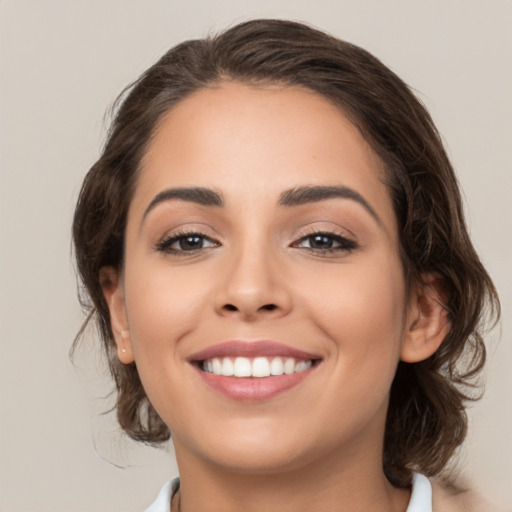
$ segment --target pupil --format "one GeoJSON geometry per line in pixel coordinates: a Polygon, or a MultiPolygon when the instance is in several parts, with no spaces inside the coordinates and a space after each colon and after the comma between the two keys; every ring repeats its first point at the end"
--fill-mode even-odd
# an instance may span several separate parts
{"type": "Polygon", "coordinates": [[[311,247],[316,248],[323,249],[327,249],[332,248],[333,243],[332,239],[326,236],[322,235],[316,235],[312,237],[311,243],[311,247]]]}
{"type": "Polygon", "coordinates": [[[179,241],[180,249],[185,250],[189,250],[201,248],[202,244],[202,238],[198,236],[188,236],[183,238],[179,241]]]}

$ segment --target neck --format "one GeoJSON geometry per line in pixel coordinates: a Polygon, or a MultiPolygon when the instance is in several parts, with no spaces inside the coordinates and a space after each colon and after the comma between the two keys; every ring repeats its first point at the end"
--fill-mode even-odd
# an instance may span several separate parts
{"type": "Polygon", "coordinates": [[[278,512],[348,511],[355,512],[405,512],[411,491],[395,488],[390,484],[383,473],[381,459],[361,456],[340,458],[338,453],[333,453],[311,462],[298,468],[291,467],[281,471],[266,472],[262,471],[240,472],[202,462],[198,464],[189,457],[181,461],[177,450],[178,462],[181,478],[179,502],[180,506],[179,512],[210,512],[222,510],[224,512],[255,511],[278,512]]]}

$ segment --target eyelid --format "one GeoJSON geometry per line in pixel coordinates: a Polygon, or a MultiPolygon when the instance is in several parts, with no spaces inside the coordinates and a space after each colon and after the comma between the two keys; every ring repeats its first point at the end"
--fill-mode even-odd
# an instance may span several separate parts
{"type": "Polygon", "coordinates": [[[311,228],[297,235],[297,237],[291,245],[293,247],[317,253],[349,252],[359,248],[359,244],[355,241],[353,237],[347,235],[339,230],[316,228],[311,228]],[[324,236],[333,240],[340,244],[338,247],[321,249],[323,248],[303,247],[298,246],[298,244],[314,236],[324,236]]]}
{"type": "Polygon", "coordinates": [[[190,228],[186,228],[171,233],[162,237],[155,245],[155,250],[158,252],[182,256],[197,254],[199,252],[207,250],[221,245],[220,242],[211,236],[198,229],[190,228]],[[189,237],[193,237],[195,236],[211,242],[211,245],[207,247],[202,247],[195,249],[188,250],[180,249],[173,249],[171,246],[182,239],[189,237]]]}

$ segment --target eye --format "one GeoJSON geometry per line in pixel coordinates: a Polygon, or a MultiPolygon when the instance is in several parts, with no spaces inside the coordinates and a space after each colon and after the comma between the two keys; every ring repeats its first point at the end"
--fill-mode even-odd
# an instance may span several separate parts
{"type": "Polygon", "coordinates": [[[350,251],[357,248],[357,243],[339,234],[323,232],[318,232],[316,233],[312,233],[301,238],[291,246],[298,248],[306,249],[314,252],[327,253],[350,251]]]}
{"type": "Polygon", "coordinates": [[[157,251],[174,254],[195,253],[207,249],[220,246],[220,243],[201,233],[183,232],[171,235],[157,244],[157,251]]]}

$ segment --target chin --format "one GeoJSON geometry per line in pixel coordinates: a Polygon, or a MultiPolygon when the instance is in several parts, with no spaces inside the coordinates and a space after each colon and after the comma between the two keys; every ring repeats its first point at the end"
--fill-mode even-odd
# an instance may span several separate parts
{"type": "Polygon", "coordinates": [[[218,466],[223,468],[228,471],[240,474],[264,475],[281,474],[296,470],[307,465],[315,458],[304,453],[299,453],[295,450],[291,451],[275,445],[271,447],[248,449],[237,449],[235,444],[234,449],[225,451],[223,454],[212,454],[211,462],[218,466]]]}
{"type": "Polygon", "coordinates": [[[329,457],[331,453],[335,452],[338,439],[332,439],[337,436],[331,432],[321,439],[315,437],[311,428],[299,429],[296,421],[277,421],[269,419],[254,418],[219,424],[219,429],[210,422],[208,431],[196,432],[193,438],[187,438],[195,445],[181,446],[181,441],[176,434],[174,438],[178,460],[181,450],[184,454],[194,452],[195,456],[203,460],[206,464],[231,473],[259,475],[273,475],[289,473],[305,468],[324,456],[329,457]]]}

